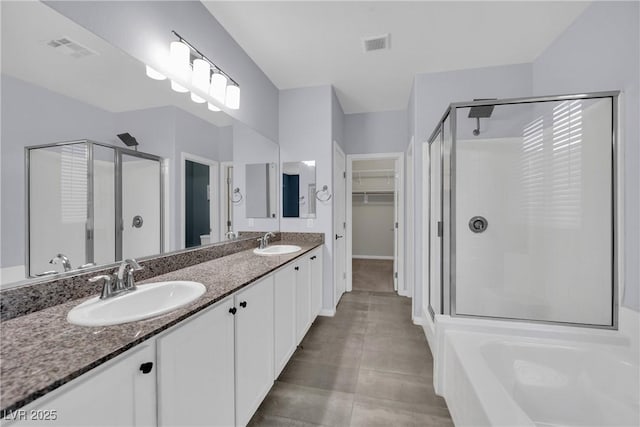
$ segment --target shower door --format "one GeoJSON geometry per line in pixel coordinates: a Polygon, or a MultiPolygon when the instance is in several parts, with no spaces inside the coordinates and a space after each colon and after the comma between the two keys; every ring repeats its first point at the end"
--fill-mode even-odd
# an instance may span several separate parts
{"type": "Polygon", "coordinates": [[[497,103],[491,117],[482,119],[479,136],[473,132],[476,122],[469,113],[470,107],[455,107],[455,135],[452,147],[452,246],[452,311],[459,315],[570,323],[602,327],[615,327],[614,220],[614,96],[591,98],[562,97],[559,101],[497,103]]]}

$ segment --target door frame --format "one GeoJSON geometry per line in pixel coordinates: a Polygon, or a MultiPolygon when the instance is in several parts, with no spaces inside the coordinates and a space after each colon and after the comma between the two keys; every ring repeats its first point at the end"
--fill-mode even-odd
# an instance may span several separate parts
{"type": "MultiPolygon", "coordinates": [[[[337,250],[337,244],[334,236],[337,232],[341,224],[338,224],[337,217],[337,209],[335,209],[336,199],[335,195],[337,186],[341,185],[335,181],[336,169],[336,154],[339,153],[343,158],[345,162],[345,173],[346,175],[347,163],[347,157],[336,141],[333,141],[332,160],[333,167],[332,170],[333,190],[332,217],[332,232],[330,236],[332,242],[333,258],[333,310],[337,306],[340,296],[337,295],[338,271],[338,257],[336,256],[337,250]]],[[[345,259],[345,271],[348,281],[348,276],[349,266],[345,259]]],[[[349,292],[348,282],[345,282],[345,292],[349,292]]],[[[345,205],[345,221],[348,225],[348,219],[345,205]]],[[[345,257],[346,258],[348,251],[347,245],[345,241],[345,257]]],[[[345,200],[347,193],[347,189],[345,184],[345,200]]],[[[350,227],[346,227],[348,232],[350,227]]]]}
{"type": "Polygon", "coordinates": [[[405,188],[405,220],[406,224],[405,231],[406,239],[405,268],[406,275],[405,278],[405,287],[412,298],[415,294],[415,244],[416,242],[415,233],[415,163],[416,153],[414,141],[414,137],[412,136],[408,147],[406,151],[405,188]]]}
{"type": "MultiPolygon", "coordinates": [[[[405,223],[405,215],[404,197],[405,187],[404,170],[405,152],[391,152],[387,153],[359,154],[353,154],[347,155],[347,170],[346,213],[347,225],[353,224],[353,205],[352,201],[353,183],[352,177],[353,171],[353,161],[381,159],[391,159],[395,160],[398,167],[396,173],[399,179],[398,192],[398,211],[396,215],[398,219],[398,242],[396,267],[398,276],[397,280],[398,288],[398,295],[405,296],[412,298],[412,293],[406,287],[404,276],[405,264],[404,253],[405,235],[404,237],[405,223]]],[[[352,257],[353,245],[352,226],[348,226],[346,231],[347,235],[346,261],[347,267],[347,292],[352,291],[352,257]]]]}
{"type": "MultiPolygon", "coordinates": [[[[226,216],[225,211],[226,205],[230,200],[230,194],[227,193],[225,180],[226,174],[227,169],[234,167],[233,161],[223,161],[219,163],[219,189],[220,187],[219,196],[219,223],[220,239],[223,239],[226,235],[226,230],[224,234],[221,232],[226,229],[227,225],[225,219],[226,221],[226,216]]],[[[232,232],[235,224],[234,225],[233,217],[230,218],[232,225],[232,232]]],[[[233,214],[233,204],[231,204],[232,208],[232,216],[233,214]]]]}
{"type": "Polygon", "coordinates": [[[209,166],[209,189],[210,195],[209,199],[210,205],[210,222],[211,234],[210,242],[216,242],[220,240],[220,231],[217,226],[219,222],[217,209],[219,197],[218,185],[218,162],[214,160],[185,152],[181,152],[180,157],[181,180],[180,185],[180,221],[179,244],[176,246],[180,249],[185,249],[186,203],[185,189],[186,173],[186,161],[190,161],[209,166]]]}

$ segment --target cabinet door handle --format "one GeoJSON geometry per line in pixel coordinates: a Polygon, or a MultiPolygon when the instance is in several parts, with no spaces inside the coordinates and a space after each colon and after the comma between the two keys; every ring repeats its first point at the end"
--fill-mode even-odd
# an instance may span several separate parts
{"type": "Polygon", "coordinates": [[[153,362],[145,362],[140,365],[140,372],[141,370],[143,374],[147,374],[150,373],[153,367],[153,362]]]}
{"type": "Polygon", "coordinates": [[[309,259],[314,260],[318,257],[314,256],[313,256],[309,259]]]}
{"type": "Polygon", "coordinates": [[[247,306],[247,302],[245,301],[243,301],[239,304],[242,308],[246,308],[247,306]]]}
{"type": "Polygon", "coordinates": [[[299,266],[297,266],[295,267],[294,268],[295,271],[299,271],[299,266]]]}
{"type": "Polygon", "coordinates": [[[229,313],[232,313],[230,314],[235,315],[237,311],[236,307],[233,307],[229,309],[229,313]]]}

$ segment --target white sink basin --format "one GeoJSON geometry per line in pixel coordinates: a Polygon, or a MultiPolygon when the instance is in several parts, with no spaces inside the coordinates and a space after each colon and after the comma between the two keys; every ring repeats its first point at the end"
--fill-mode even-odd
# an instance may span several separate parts
{"type": "Polygon", "coordinates": [[[254,253],[258,255],[266,256],[277,255],[281,255],[293,253],[300,251],[301,247],[294,245],[273,245],[263,249],[254,249],[254,253]]]}
{"type": "Polygon", "coordinates": [[[91,298],[75,307],[68,313],[67,320],[73,324],[85,326],[108,326],[146,319],[167,313],[196,300],[205,292],[206,288],[200,283],[188,281],[170,281],[139,285],[136,290],[125,294],[103,300],[98,297],[91,298]]]}

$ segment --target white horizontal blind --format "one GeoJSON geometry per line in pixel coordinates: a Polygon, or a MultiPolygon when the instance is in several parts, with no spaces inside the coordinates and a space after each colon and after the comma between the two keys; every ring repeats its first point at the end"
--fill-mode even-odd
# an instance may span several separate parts
{"type": "Polygon", "coordinates": [[[88,190],[87,165],[87,159],[88,153],[86,145],[82,144],[74,144],[61,147],[60,175],[61,201],[61,218],[63,223],[80,223],[87,221],[87,194],[88,190]]]}

